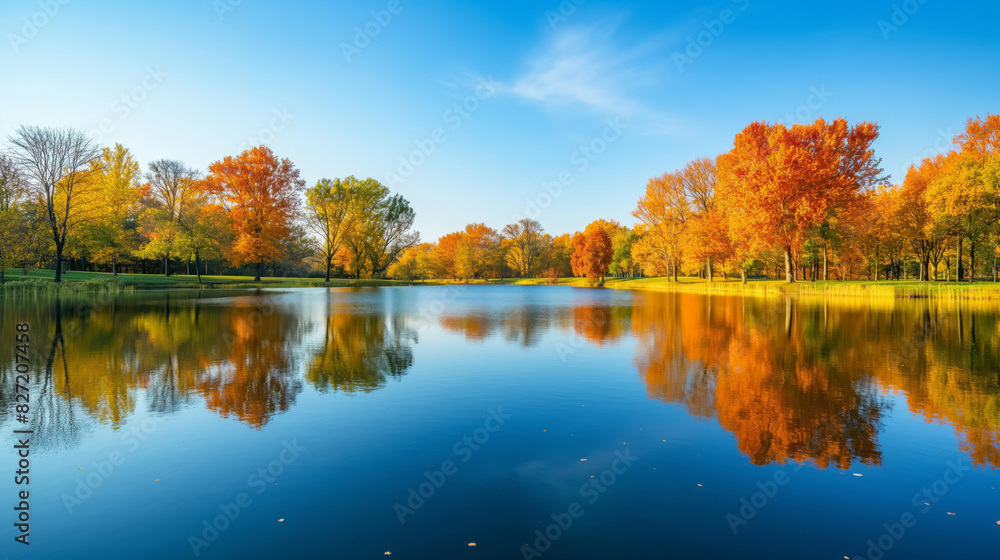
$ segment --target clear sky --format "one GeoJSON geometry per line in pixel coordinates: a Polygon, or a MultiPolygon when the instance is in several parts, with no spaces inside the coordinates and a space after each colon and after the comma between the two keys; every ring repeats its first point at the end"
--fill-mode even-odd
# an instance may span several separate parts
{"type": "Polygon", "coordinates": [[[197,169],[260,142],[296,163],[309,185],[323,177],[372,176],[406,196],[417,210],[417,228],[426,242],[476,221],[498,228],[528,213],[553,234],[576,231],[598,217],[634,223],[630,214],[649,177],[676,169],[695,157],[718,155],[731,147],[733,136],[750,122],[845,117],[850,121],[875,120],[883,129],[875,148],[895,183],[914,159],[942,150],[970,116],[1000,110],[1000,7],[993,2],[894,1],[782,2],[743,0],[704,3],[493,0],[470,2],[419,0],[362,0],[347,2],[236,0],[173,0],[169,2],[116,2],[108,0],[5,0],[0,4],[1,134],[5,139],[19,124],[72,126],[92,132],[104,144],[123,143],[145,164],[159,158],[181,159],[197,169]]]}

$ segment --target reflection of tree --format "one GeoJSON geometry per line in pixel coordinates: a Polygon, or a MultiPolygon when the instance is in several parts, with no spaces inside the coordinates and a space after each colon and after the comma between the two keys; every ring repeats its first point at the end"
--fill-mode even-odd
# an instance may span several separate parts
{"type": "Polygon", "coordinates": [[[881,463],[877,440],[884,405],[876,388],[865,380],[866,363],[843,368],[837,360],[830,360],[830,340],[848,340],[829,330],[825,336],[809,338],[817,316],[805,314],[774,313],[770,307],[748,299],[711,297],[683,294],[651,294],[642,305],[634,307],[633,327],[640,343],[636,361],[652,396],[685,405],[691,413],[718,417],[720,424],[735,433],[740,448],[755,464],[811,460],[823,468],[830,464],[846,469],[854,459],[867,464],[881,463]]]}
{"type": "Polygon", "coordinates": [[[518,344],[524,347],[531,347],[537,345],[549,327],[552,319],[550,309],[536,304],[525,303],[508,309],[501,315],[500,322],[501,333],[506,341],[518,344]]]}
{"type": "Polygon", "coordinates": [[[480,312],[473,312],[468,314],[456,315],[445,315],[440,318],[440,324],[443,329],[447,331],[464,335],[467,339],[474,340],[483,340],[492,335],[496,327],[496,322],[492,316],[488,314],[480,312]]]}
{"type": "Polygon", "coordinates": [[[575,334],[594,344],[601,346],[608,342],[615,343],[623,336],[628,325],[628,315],[631,309],[627,307],[613,307],[609,305],[575,305],[572,309],[572,321],[575,334]]]}
{"type": "MultiPolygon", "coordinates": [[[[142,389],[151,412],[173,413],[200,393],[209,407],[225,417],[231,415],[255,428],[264,425],[274,413],[286,410],[301,389],[292,359],[301,340],[299,317],[269,303],[265,297],[238,298],[223,305],[202,303],[198,300],[144,295],[113,300],[102,304],[73,300],[54,303],[51,313],[40,313],[32,320],[33,348],[40,356],[34,360],[39,377],[31,399],[38,402],[32,408],[39,429],[58,431],[65,440],[80,428],[79,412],[111,426],[121,426],[136,408],[136,391],[142,389]]],[[[8,346],[0,346],[0,376],[13,369],[14,359],[8,346]]],[[[3,309],[4,321],[24,315],[24,306],[3,309]]]]}
{"type": "Polygon", "coordinates": [[[321,350],[314,357],[306,373],[306,379],[321,391],[330,389],[348,392],[363,391],[368,392],[382,387],[388,378],[399,378],[407,372],[413,363],[413,353],[410,344],[415,335],[406,328],[402,317],[394,316],[388,320],[383,314],[368,310],[361,310],[333,304],[328,310],[325,320],[325,334],[321,350]]]}
{"type": "MultiPolygon", "coordinates": [[[[926,302],[918,308],[894,311],[890,328],[883,324],[882,329],[893,328],[894,344],[884,350],[881,363],[886,383],[906,392],[909,409],[927,418],[928,422],[946,422],[955,426],[961,439],[960,446],[976,465],[1000,467],[1000,375],[997,368],[998,336],[998,316],[995,306],[980,303],[961,302],[926,302]]],[[[869,329],[864,336],[873,336],[873,329],[869,329]]]]}
{"type": "Polygon", "coordinates": [[[264,426],[275,412],[283,412],[289,408],[302,388],[301,382],[294,371],[293,356],[301,343],[300,318],[254,299],[243,305],[238,302],[229,308],[231,330],[222,337],[227,354],[224,359],[214,361],[203,368],[195,383],[196,390],[203,394],[208,407],[226,417],[232,415],[254,427],[264,426]]]}

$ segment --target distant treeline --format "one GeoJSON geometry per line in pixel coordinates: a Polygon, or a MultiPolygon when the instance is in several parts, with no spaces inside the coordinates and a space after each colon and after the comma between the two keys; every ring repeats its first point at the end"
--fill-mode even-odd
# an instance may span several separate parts
{"type": "Polygon", "coordinates": [[[585,276],[597,283],[609,275],[621,277],[697,275],[712,280],[716,276],[769,276],[794,280],[841,279],[997,280],[1000,239],[1000,114],[969,120],[965,131],[954,139],[954,149],[910,167],[903,184],[891,185],[871,147],[880,131],[876,123],[849,124],[842,119],[793,126],[754,122],[735,137],[733,148],[721,156],[696,160],[678,170],[651,179],[633,214],[639,222],[631,227],[600,218],[576,234],[549,235],[536,220],[526,218],[497,230],[478,222],[426,244],[413,229],[415,213],[409,202],[374,179],[322,179],[308,189],[293,164],[262,145],[212,163],[205,174],[173,159],[153,161],[144,172],[127,147],[100,147],[79,130],[21,126],[0,154],[0,268],[55,268],[58,282],[65,261],[82,270],[171,274],[178,271],[219,273],[264,275],[415,279],[585,276]]]}

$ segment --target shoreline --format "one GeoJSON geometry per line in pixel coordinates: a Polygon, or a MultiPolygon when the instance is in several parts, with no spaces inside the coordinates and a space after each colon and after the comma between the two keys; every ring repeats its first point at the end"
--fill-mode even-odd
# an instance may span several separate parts
{"type": "MultiPolygon", "coordinates": [[[[0,295],[8,297],[21,295],[123,293],[163,290],[225,290],[291,288],[342,288],[418,286],[482,286],[515,285],[590,287],[584,278],[560,278],[556,285],[544,278],[479,280],[467,282],[440,279],[409,281],[381,279],[333,279],[327,284],[323,279],[267,277],[256,283],[249,277],[206,276],[200,285],[195,276],[175,275],[170,277],[147,275],[121,274],[117,277],[104,273],[68,272],[63,283],[55,284],[50,277],[52,271],[33,271],[29,276],[7,276],[5,283],[0,286],[0,295]]],[[[682,278],[677,282],[665,277],[651,278],[605,279],[604,289],[636,290],[713,295],[756,296],[798,295],[837,298],[974,300],[1000,300],[1000,283],[987,282],[963,283],[940,281],[801,281],[789,284],[781,280],[750,280],[744,286],[739,279],[718,280],[713,282],[692,278],[682,278]]]]}

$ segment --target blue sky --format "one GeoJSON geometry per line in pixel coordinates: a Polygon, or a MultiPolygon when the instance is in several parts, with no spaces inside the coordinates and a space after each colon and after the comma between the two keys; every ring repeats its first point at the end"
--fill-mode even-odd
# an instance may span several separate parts
{"type": "Polygon", "coordinates": [[[627,222],[648,178],[677,168],[693,158],[718,155],[731,147],[733,136],[750,122],[845,117],[850,121],[875,120],[883,129],[875,149],[896,183],[914,159],[942,150],[970,116],[998,111],[1000,96],[1000,8],[994,3],[929,0],[804,3],[744,0],[703,3],[491,0],[464,3],[423,0],[328,2],[241,0],[182,0],[138,3],[95,0],[6,0],[0,6],[2,89],[0,96],[0,135],[6,137],[20,124],[71,126],[90,131],[105,144],[123,143],[144,163],[161,158],[180,159],[199,169],[252,143],[263,143],[295,162],[310,185],[322,177],[370,176],[391,185],[413,202],[424,241],[479,221],[497,228],[528,214],[554,234],[578,230],[597,217],[627,222]]]}

